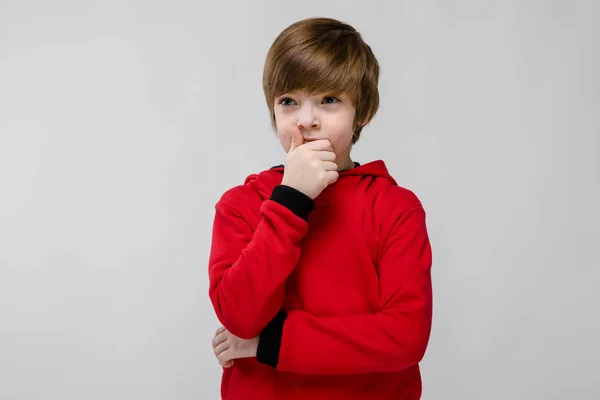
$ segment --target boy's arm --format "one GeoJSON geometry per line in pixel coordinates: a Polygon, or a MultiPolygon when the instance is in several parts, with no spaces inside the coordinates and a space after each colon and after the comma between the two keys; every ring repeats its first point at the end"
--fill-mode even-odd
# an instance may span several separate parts
{"type": "Polygon", "coordinates": [[[285,282],[297,263],[301,253],[301,241],[308,231],[308,215],[314,205],[313,201],[306,195],[289,187],[280,185],[273,190],[271,197],[263,202],[260,209],[261,219],[254,232],[236,209],[221,202],[217,204],[213,228],[213,233],[209,263],[209,295],[218,318],[225,328],[238,337],[247,339],[255,337],[260,333],[281,308],[284,297],[285,282]]]}
{"type": "Polygon", "coordinates": [[[278,370],[303,374],[350,374],[399,371],[419,363],[423,356],[429,339],[432,318],[431,251],[426,226],[424,210],[419,206],[404,211],[396,220],[383,248],[379,265],[380,273],[380,311],[374,314],[353,315],[330,317],[316,317],[304,311],[281,312],[274,318],[261,335],[257,355],[258,361],[275,366],[278,370]]]}

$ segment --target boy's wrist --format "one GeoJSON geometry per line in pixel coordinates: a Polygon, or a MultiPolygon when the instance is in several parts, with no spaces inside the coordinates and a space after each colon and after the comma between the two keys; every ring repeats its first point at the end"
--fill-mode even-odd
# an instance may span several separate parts
{"type": "Polygon", "coordinates": [[[288,208],[295,214],[304,220],[308,220],[308,216],[314,207],[314,201],[309,196],[290,186],[286,185],[282,183],[282,184],[275,187],[271,195],[270,200],[274,201],[288,208]]]}
{"type": "Polygon", "coordinates": [[[257,361],[261,363],[270,365],[275,368],[276,368],[278,364],[284,323],[287,316],[287,312],[280,311],[269,323],[258,338],[258,342],[256,354],[257,361]]]}
{"type": "Polygon", "coordinates": [[[260,337],[258,336],[252,339],[249,339],[250,344],[251,344],[250,348],[250,352],[249,357],[253,357],[255,358],[257,357],[258,347],[260,337]]]}

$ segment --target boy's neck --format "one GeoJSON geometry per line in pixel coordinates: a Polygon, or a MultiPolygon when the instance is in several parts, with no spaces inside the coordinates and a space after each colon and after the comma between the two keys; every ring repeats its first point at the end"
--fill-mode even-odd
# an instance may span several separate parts
{"type": "Polygon", "coordinates": [[[349,157],[345,157],[343,161],[340,163],[338,163],[338,172],[340,172],[354,168],[355,166],[354,162],[351,159],[349,155],[347,156],[349,157]]]}
{"type": "Polygon", "coordinates": [[[351,158],[351,156],[352,144],[350,144],[344,151],[336,160],[336,162],[338,166],[338,172],[340,172],[351,169],[355,167],[355,165],[351,158]]]}

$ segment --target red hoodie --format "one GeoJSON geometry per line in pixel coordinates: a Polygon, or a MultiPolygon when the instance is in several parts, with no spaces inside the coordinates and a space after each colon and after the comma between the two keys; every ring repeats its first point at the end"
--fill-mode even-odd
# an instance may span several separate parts
{"type": "Polygon", "coordinates": [[[280,166],[249,176],[244,184],[228,190],[217,203],[209,263],[210,297],[219,320],[233,334],[242,338],[260,337],[257,358],[236,359],[233,367],[224,369],[221,387],[222,398],[228,400],[305,399],[378,399],[413,400],[421,397],[421,378],[418,364],[424,355],[430,335],[432,313],[431,254],[424,209],[415,194],[399,186],[389,174],[384,162],[379,160],[341,172],[337,181],[325,189],[314,201],[292,188],[281,185],[284,168],[280,166]]]}

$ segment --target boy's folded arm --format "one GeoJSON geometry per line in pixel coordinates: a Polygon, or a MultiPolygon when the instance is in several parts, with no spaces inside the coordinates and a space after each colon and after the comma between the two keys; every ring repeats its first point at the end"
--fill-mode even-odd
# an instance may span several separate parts
{"type": "Polygon", "coordinates": [[[421,206],[405,211],[398,220],[386,241],[380,262],[380,311],[374,314],[320,317],[299,310],[278,314],[261,335],[257,357],[259,361],[274,366],[279,370],[303,374],[350,374],[399,371],[417,364],[423,357],[430,335],[432,311],[431,264],[431,250],[425,224],[425,214],[421,206]]]}
{"type": "Polygon", "coordinates": [[[210,298],[219,320],[231,333],[241,338],[249,339],[257,336],[281,308],[285,294],[285,286],[286,280],[297,264],[301,251],[301,241],[308,231],[307,217],[314,204],[308,196],[284,186],[277,186],[273,191],[271,198],[263,202],[260,209],[261,219],[254,231],[236,209],[222,202],[217,204],[213,228],[213,234],[209,264],[210,298]]]}

